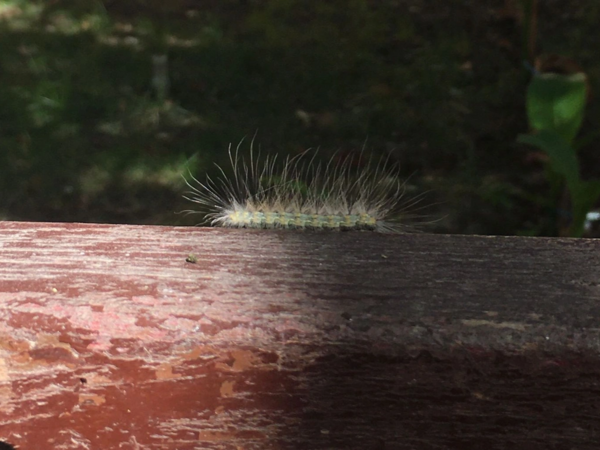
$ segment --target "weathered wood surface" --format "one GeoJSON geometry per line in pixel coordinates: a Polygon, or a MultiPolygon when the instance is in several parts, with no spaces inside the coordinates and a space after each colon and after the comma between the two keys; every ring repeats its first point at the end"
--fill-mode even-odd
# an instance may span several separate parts
{"type": "Polygon", "coordinates": [[[183,228],[0,222],[0,439],[22,449],[368,449],[598,449],[600,437],[600,242],[585,240],[419,235],[386,236],[368,233],[311,233],[183,228]],[[191,253],[198,262],[185,261],[191,253]]]}

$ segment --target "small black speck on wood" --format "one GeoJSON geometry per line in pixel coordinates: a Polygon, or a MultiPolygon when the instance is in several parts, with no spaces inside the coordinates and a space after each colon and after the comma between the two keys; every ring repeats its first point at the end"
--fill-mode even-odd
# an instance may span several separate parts
{"type": "Polygon", "coordinates": [[[600,436],[600,243],[592,240],[530,238],[275,231],[3,222],[0,226],[0,440],[22,450],[46,448],[117,449],[236,449],[597,449],[600,436]],[[194,254],[195,264],[185,261],[194,254]]]}

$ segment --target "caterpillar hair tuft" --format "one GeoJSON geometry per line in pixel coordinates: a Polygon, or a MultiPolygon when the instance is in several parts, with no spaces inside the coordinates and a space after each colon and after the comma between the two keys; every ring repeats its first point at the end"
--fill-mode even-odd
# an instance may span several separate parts
{"type": "Polygon", "coordinates": [[[215,226],[239,228],[315,230],[367,230],[386,233],[400,233],[412,230],[410,220],[416,218],[414,208],[422,199],[422,195],[405,199],[405,184],[398,176],[398,165],[383,157],[375,164],[361,152],[358,156],[344,156],[336,155],[324,164],[316,162],[315,154],[311,157],[307,151],[299,155],[281,160],[276,156],[262,158],[255,154],[251,145],[249,162],[239,156],[240,143],[233,152],[229,146],[231,174],[218,165],[219,178],[208,177],[202,182],[193,177],[186,182],[191,189],[183,197],[202,206],[199,211],[186,211],[190,213],[205,213],[205,223],[215,226]]]}

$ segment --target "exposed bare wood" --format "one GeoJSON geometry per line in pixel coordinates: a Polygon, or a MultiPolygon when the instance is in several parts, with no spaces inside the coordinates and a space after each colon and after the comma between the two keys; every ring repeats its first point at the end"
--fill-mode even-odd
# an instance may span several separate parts
{"type": "Polygon", "coordinates": [[[0,438],[24,450],[43,449],[435,449],[596,448],[600,433],[600,363],[600,243],[589,240],[413,235],[388,236],[369,233],[321,233],[5,222],[0,224],[0,438]]]}

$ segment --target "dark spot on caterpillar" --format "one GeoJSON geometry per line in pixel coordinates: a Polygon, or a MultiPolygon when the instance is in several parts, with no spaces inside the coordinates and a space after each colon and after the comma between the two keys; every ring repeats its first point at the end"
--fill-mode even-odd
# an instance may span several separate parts
{"type": "Polygon", "coordinates": [[[0,450],[17,450],[15,447],[8,443],[3,441],[0,441],[0,450]]]}
{"type": "Polygon", "coordinates": [[[87,384],[87,379],[82,377],[83,378],[79,378],[80,383],[83,385],[87,384]]]}
{"type": "Polygon", "coordinates": [[[186,259],[186,262],[191,263],[197,263],[197,257],[195,255],[191,254],[190,253],[186,259]]]}

